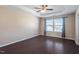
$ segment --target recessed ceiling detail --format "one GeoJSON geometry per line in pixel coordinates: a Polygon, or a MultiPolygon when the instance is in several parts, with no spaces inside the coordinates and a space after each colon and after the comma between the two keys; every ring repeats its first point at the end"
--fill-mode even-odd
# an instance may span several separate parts
{"type": "Polygon", "coordinates": [[[35,11],[33,12],[39,15],[39,17],[47,17],[51,16],[58,15],[68,14],[75,13],[77,9],[79,6],[79,5],[24,5],[24,7],[25,7],[33,11],[35,11]],[[46,11],[42,12],[41,13],[41,9],[43,11],[44,8],[46,8],[46,11]],[[48,9],[50,10],[47,10],[48,9]]]}

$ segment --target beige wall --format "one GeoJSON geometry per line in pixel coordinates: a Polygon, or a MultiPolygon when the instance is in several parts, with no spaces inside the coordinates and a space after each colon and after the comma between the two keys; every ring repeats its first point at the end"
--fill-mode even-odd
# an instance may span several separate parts
{"type": "Polygon", "coordinates": [[[38,25],[39,27],[38,23],[39,25],[39,20],[35,17],[27,12],[24,12],[20,10],[15,10],[8,8],[5,6],[0,6],[0,46],[8,45],[8,44],[12,43],[26,39],[33,37],[38,35],[38,30],[39,28],[38,25]]]}
{"type": "MultiPolygon", "coordinates": [[[[65,24],[66,30],[65,28],[66,33],[66,37],[67,39],[71,39],[74,40],[75,34],[75,14],[72,14],[68,15],[63,15],[63,16],[67,16],[67,18],[65,20],[65,24]]],[[[61,33],[48,32],[47,31],[47,36],[60,37],[61,37],[61,33]]],[[[43,36],[44,30],[43,32],[44,28],[44,23],[43,25],[44,21],[44,20],[41,19],[41,30],[42,28],[41,33],[43,36]]],[[[62,16],[58,16],[61,17],[62,17],[62,16]]]]}
{"type": "Polygon", "coordinates": [[[66,38],[73,39],[74,41],[75,37],[75,14],[70,14],[72,15],[67,15],[67,17],[65,21],[65,25],[66,29],[65,28],[66,34],[66,38]]]}
{"type": "Polygon", "coordinates": [[[39,23],[40,27],[39,25],[40,30],[40,32],[39,30],[40,35],[44,35],[44,29],[45,25],[44,27],[44,21],[45,19],[44,18],[40,18],[40,21],[39,19],[40,22],[39,23]]]}

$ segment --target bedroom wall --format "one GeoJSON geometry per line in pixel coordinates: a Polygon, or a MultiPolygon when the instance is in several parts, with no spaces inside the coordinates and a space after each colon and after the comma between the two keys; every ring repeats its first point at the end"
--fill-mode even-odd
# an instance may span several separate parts
{"type": "Polygon", "coordinates": [[[15,10],[8,8],[5,6],[0,6],[0,47],[10,44],[16,42],[30,38],[34,37],[35,36],[39,35],[39,22],[38,18],[37,18],[29,13],[27,12],[26,12],[19,10],[15,10]]]}

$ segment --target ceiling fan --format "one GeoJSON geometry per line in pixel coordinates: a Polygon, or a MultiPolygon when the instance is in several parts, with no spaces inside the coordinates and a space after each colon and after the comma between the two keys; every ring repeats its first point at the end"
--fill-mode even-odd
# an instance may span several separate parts
{"type": "Polygon", "coordinates": [[[40,5],[40,7],[33,7],[38,10],[35,12],[41,12],[52,11],[53,9],[52,8],[48,8],[48,5],[40,5]]]}

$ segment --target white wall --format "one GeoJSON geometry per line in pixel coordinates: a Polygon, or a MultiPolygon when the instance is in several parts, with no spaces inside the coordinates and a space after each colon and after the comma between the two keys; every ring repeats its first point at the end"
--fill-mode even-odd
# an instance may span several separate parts
{"type": "Polygon", "coordinates": [[[26,39],[33,37],[38,35],[39,31],[38,29],[40,28],[38,27],[39,25],[39,20],[35,17],[27,12],[24,12],[20,10],[13,10],[9,8],[8,8],[5,6],[0,6],[0,47],[3,46],[7,45],[11,43],[12,43],[26,39]]]}
{"type": "Polygon", "coordinates": [[[75,41],[78,46],[79,44],[79,9],[78,9],[75,16],[76,17],[75,20],[76,18],[75,25],[76,23],[75,27],[75,31],[76,33],[75,38],[76,40],[75,41]]]}

